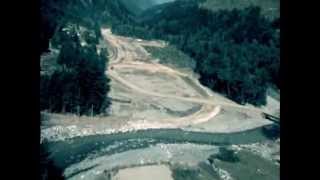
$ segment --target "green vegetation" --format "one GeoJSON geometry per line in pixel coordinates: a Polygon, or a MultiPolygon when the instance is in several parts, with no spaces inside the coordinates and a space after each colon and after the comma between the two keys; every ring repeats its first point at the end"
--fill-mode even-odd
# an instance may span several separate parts
{"type": "Polygon", "coordinates": [[[173,174],[173,178],[177,180],[192,180],[199,179],[198,174],[199,174],[196,170],[184,169],[175,169],[173,174]]]}
{"type": "Polygon", "coordinates": [[[225,170],[230,173],[231,177],[236,177],[236,179],[243,179],[247,180],[251,179],[268,180],[278,180],[279,178],[279,170],[280,172],[279,166],[275,165],[272,161],[268,160],[265,159],[259,156],[247,151],[239,151],[237,154],[240,160],[238,163],[229,162],[225,161],[217,161],[215,162],[217,167],[225,170]]]}
{"type": "Polygon", "coordinates": [[[96,47],[101,37],[100,30],[101,26],[111,26],[114,33],[147,39],[160,39],[168,41],[173,46],[162,49],[147,48],[153,55],[160,58],[162,63],[170,63],[176,66],[193,68],[200,76],[200,82],[210,88],[223,94],[241,104],[250,103],[256,105],[262,105],[266,103],[266,91],[269,86],[276,86],[280,89],[280,64],[279,19],[271,21],[261,14],[260,7],[250,7],[241,9],[223,10],[214,11],[202,8],[199,4],[205,2],[201,0],[178,0],[172,3],[167,3],[150,9],[140,15],[137,22],[133,20],[134,14],[125,7],[125,1],[113,0],[81,1],[71,0],[49,0],[41,1],[41,53],[48,50],[49,40],[53,47],[61,50],[57,61],[60,66],[52,76],[44,75],[41,81],[41,109],[49,109],[54,112],[93,113],[103,112],[108,103],[106,99],[102,97],[108,93],[108,80],[103,77],[105,65],[102,65],[102,56],[98,54],[96,47]],[[76,27],[73,33],[81,35],[71,35],[62,32],[70,32],[70,26],[83,27],[88,30],[84,33],[76,27]],[[81,46],[82,41],[86,42],[87,46],[81,46]],[[170,56],[177,56],[172,62],[170,56]],[[52,86],[56,91],[49,90],[52,86]],[[69,90],[71,95],[65,95],[69,90]],[[183,52],[179,53],[177,49],[183,52]]]}
{"type": "Polygon", "coordinates": [[[105,112],[105,109],[109,103],[106,97],[108,91],[109,91],[108,80],[105,75],[106,63],[106,50],[99,55],[95,44],[90,45],[83,47],[80,45],[80,41],[74,28],[66,32],[61,32],[64,39],[61,43],[61,50],[57,62],[61,67],[50,76],[45,74],[41,79],[40,90],[41,94],[40,97],[41,109],[43,110],[47,109],[51,112],[68,112],[80,114],[89,114],[93,115],[105,112]]]}
{"type": "Polygon", "coordinates": [[[175,166],[171,165],[172,175],[175,180],[219,180],[221,179],[218,174],[212,167],[211,165],[205,162],[200,162],[199,164],[198,162],[198,167],[192,167],[194,168],[187,167],[175,166]]]}
{"type": "Polygon", "coordinates": [[[209,157],[209,161],[212,162],[215,160],[213,159],[218,159],[222,161],[231,162],[239,162],[240,160],[237,156],[233,150],[225,148],[226,147],[220,147],[219,149],[219,153],[214,155],[212,155],[209,157]]]}
{"type": "MultiPolygon", "coordinates": [[[[173,173],[172,175],[174,180],[216,180],[220,179],[216,173],[212,170],[212,167],[206,167],[206,169],[200,168],[194,169],[190,169],[179,167],[175,167],[172,169],[173,173]],[[210,171],[211,173],[207,172],[210,171]]],[[[203,166],[205,165],[200,165],[203,166]]]]}
{"type": "Polygon", "coordinates": [[[42,74],[40,82],[40,109],[52,112],[69,112],[71,113],[93,115],[104,113],[110,103],[107,97],[109,89],[109,80],[105,74],[107,59],[107,52],[105,48],[97,48],[101,36],[100,32],[101,26],[115,24],[123,21],[127,21],[131,18],[129,13],[118,0],[77,1],[78,0],[43,0],[41,3],[41,36],[40,34],[41,47],[40,54],[49,50],[49,41],[53,48],[57,49],[60,53],[55,61],[57,65],[52,73],[48,74],[42,74]]]}
{"type": "Polygon", "coordinates": [[[148,39],[160,39],[168,41],[196,61],[196,66],[194,70],[200,74],[200,81],[210,88],[223,94],[241,104],[250,103],[256,105],[264,105],[266,102],[266,91],[269,85],[275,85],[280,89],[280,65],[279,19],[271,21],[260,14],[260,7],[249,7],[244,9],[220,10],[215,12],[205,9],[199,7],[198,1],[186,0],[176,1],[176,2],[163,5],[149,10],[143,13],[145,17],[140,17],[143,21],[113,27],[114,32],[124,35],[148,39]]]}
{"type": "Polygon", "coordinates": [[[196,69],[195,68],[196,64],[195,60],[191,59],[190,57],[183,53],[175,47],[173,46],[167,46],[163,48],[155,47],[151,47],[145,46],[147,47],[144,47],[154,58],[159,59],[159,63],[164,64],[178,68],[196,69]]]}
{"type": "Polygon", "coordinates": [[[76,24],[95,30],[96,35],[99,35],[100,27],[103,26],[111,26],[115,24],[120,24],[131,21],[131,14],[124,6],[119,0],[97,0],[93,1],[85,0],[81,1],[77,0],[40,0],[40,11],[41,15],[40,22],[40,54],[48,50],[49,42],[55,33],[65,27],[68,23],[76,24]]]}
{"type": "Polygon", "coordinates": [[[137,15],[139,14],[148,8],[156,4],[156,0],[133,0],[135,1],[131,0],[120,0],[122,3],[128,10],[129,11],[133,14],[137,15]]]}
{"type": "Polygon", "coordinates": [[[201,7],[211,9],[209,10],[216,11],[226,9],[231,10],[235,8],[239,9],[243,9],[249,6],[257,6],[261,7],[262,11],[262,14],[271,19],[278,18],[280,15],[280,0],[203,0],[203,3],[201,3],[201,7]]]}

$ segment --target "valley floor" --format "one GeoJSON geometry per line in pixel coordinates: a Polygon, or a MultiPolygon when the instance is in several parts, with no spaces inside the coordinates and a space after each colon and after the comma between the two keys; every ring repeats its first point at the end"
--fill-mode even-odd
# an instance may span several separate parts
{"type": "Polygon", "coordinates": [[[268,140],[260,130],[245,131],[273,123],[265,118],[262,113],[266,113],[279,116],[280,110],[279,98],[268,96],[268,102],[267,106],[260,108],[249,105],[240,105],[201,85],[194,73],[184,70],[161,64],[148,53],[144,47],[149,46],[161,48],[167,45],[163,42],[139,40],[115,35],[108,29],[103,29],[102,33],[109,48],[109,64],[106,73],[111,80],[109,96],[112,100],[112,104],[109,110],[109,116],[93,117],[42,112],[41,141],[48,142],[53,160],[64,169],[64,174],[68,179],[125,180],[134,177],[141,179],[151,179],[185,180],[185,177],[204,180],[220,179],[224,180],[239,179],[278,179],[280,158],[279,151],[280,140],[268,140]],[[238,154],[240,162],[234,163],[217,160],[213,163],[209,163],[208,158],[221,152],[219,147],[229,147],[238,154]],[[228,145],[212,145],[218,142],[228,145]],[[212,134],[214,133],[227,133],[225,134],[212,134]],[[247,131],[243,133],[233,133],[247,131]]]}
{"type": "Polygon", "coordinates": [[[251,129],[273,123],[263,117],[262,112],[279,116],[280,108],[280,102],[268,95],[268,105],[262,108],[258,108],[248,105],[240,105],[201,85],[193,73],[160,64],[144,49],[144,46],[151,46],[161,48],[167,45],[159,41],[148,41],[118,36],[111,33],[110,29],[103,29],[102,32],[105,40],[109,48],[109,65],[106,73],[111,79],[111,90],[109,94],[112,100],[112,104],[109,110],[110,116],[104,117],[95,117],[55,114],[42,112],[49,119],[43,123],[41,134],[41,140],[53,141],[80,136],[84,136],[98,134],[106,134],[144,129],[173,128],[180,128],[195,131],[210,132],[215,133],[236,132],[251,129]]]}

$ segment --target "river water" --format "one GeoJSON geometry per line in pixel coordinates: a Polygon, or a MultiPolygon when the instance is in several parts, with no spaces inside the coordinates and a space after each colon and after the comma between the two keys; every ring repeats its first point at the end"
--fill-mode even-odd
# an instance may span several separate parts
{"type": "MultiPolygon", "coordinates": [[[[78,137],[62,141],[46,143],[46,145],[51,153],[51,157],[58,167],[64,169],[71,165],[79,162],[85,159],[90,155],[103,156],[123,152],[130,150],[144,148],[161,143],[166,144],[177,144],[190,143],[202,145],[213,145],[220,146],[246,144],[262,142],[271,138],[262,127],[254,129],[235,133],[207,133],[186,131],[179,129],[162,129],[144,130],[133,132],[104,135],[95,135],[84,137],[78,137]]],[[[275,135],[279,137],[279,134],[275,135]]]]}

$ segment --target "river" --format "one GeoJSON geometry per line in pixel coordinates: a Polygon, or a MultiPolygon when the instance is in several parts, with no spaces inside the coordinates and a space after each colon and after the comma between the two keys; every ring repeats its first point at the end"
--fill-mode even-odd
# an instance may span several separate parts
{"type": "MultiPolygon", "coordinates": [[[[73,164],[80,162],[90,155],[95,154],[98,156],[109,155],[135,149],[144,148],[161,143],[175,144],[186,143],[201,144],[221,146],[236,144],[248,144],[258,142],[262,142],[270,138],[263,129],[263,126],[255,129],[234,133],[214,133],[192,132],[179,129],[164,129],[140,130],[135,132],[121,133],[106,135],[95,135],[83,137],[78,137],[61,141],[47,143],[46,145],[51,153],[51,157],[58,167],[64,169],[73,164]],[[104,149],[104,151],[100,150],[104,149]]],[[[279,137],[279,134],[274,135],[279,137]]]]}

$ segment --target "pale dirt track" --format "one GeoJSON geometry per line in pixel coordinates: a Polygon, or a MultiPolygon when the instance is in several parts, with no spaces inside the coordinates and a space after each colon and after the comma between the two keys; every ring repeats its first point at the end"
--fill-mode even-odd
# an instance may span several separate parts
{"type": "MultiPolygon", "coordinates": [[[[159,128],[163,127],[178,127],[207,121],[212,118],[220,112],[220,106],[217,106],[210,101],[205,99],[191,98],[182,97],[174,95],[164,94],[159,93],[150,91],[137,86],[134,82],[130,82],[119,75],[118,70],[125,68],[128,69],[137,69],[154,73],[164,73],[168,75],[176,78],[180,78],[182,76],[188,76],[188,75],[175,70],[163,65],[150,61],[150,57],[146,50],[144,49],[142,45],[147,45],[154,46],[163,47],[162,45],[151,41],[149,45],[147,41],[135,41],[131,39],[118,36],[114,35],[108,30],[101,30],[104,36],[110,47],[109,50],[109,67],[106,73],[110,78],[120,83],[130,89],[145,96],[157,97],[162,98],[168,98],[172,100],[183,101],[202,104],[207,105],[202,107],[199,111],[191,115],[184,117],[180,118],[176,118],[162,119],[163,125],[156,123],[159,128]]],[[[150,126],[154,125],[153,122],[150,126]]],[[[189,87],[192,89],[194,87],[189,87]]]]}
{"type": "MultiPolygon", "coordinates": [[[[247,111],[251,111],[257,113],[262,113],[262,110],[257,108],[239,105],[235,103],[231,103],[218,101],[214,99],[214,97],[209,95],[200,97],[184,97],[173,95],[149,91],[136,85],[134,82],[127,80],[121,76],[117,71],[124,68],[129,69],[137,69],[147,71],[153,73],[165,73],[175,78],[188,77],[194,81],[198,81],[187,74],[183,73],[171,68],[160,64],[150,60],[150,57],[142,45],[146,45],[162,47],[165,45],[159,43],[158,45],[154,42],[150,42],[150,44],[146,41],[141,42],[119,36],[113,35],[109,29],[104,29],[102,32],[106,40],[111,47],[110,48],[111,55],[109,61],[109,67],[106,73],[110,76],[109,77],[119,82],[135,92],[140,93],[146,96],[151,96],[163,98],[167,98],[174,99],[178,101],[181,101],[197,103],[205,105],[208,110],[208,105],[212,108],[210,112],[206,111],[207,118],[201,117],[202,120],[194,119],[194,122],[203,122],[205,118],[208,120],[212,118],[219,113],[217,110],[220,110],[220,106],[224,107],[228,107],[239,108],[247,111]]],[[[200,89],[205,89],[197,82],[193,84],[198,85],[200,89]]],[[[190,86],[191,90],[192,89],[196,88],[190,86]]],[[[197,115],[201,114],[198,111],[197,115]]],[[[190,117],[195,118],[194,115],[190,117]]],[[[200,111],[204,110],[202,108],[200,111]]]]}

